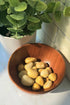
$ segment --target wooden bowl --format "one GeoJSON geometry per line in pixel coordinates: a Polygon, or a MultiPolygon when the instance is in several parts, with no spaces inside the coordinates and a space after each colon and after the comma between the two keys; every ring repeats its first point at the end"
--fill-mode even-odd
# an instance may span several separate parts
{"type": "Polygon", "coordinates": [[[43,44],[37,43],[33,44],[26,44],[16,50],[11,56],[8,63],[8,72],[11,79],[16,86],[22,90],[29,93],[33,93],[38,94],[47,92],[57,87],[61,82],[64,76],[65,72],[65,63],[63,58],[60,53],[53,48],[49,46],[43,44]],[[28,56],[37,58],[39,59],[43,62],[48,62],[50,66],[51,68],[52,66],[52,68],[57,75],[57,79],[53,84],[51,88],[44,90],[42,89],[38,91],[34,91],[30,88],[32,87],[27,87],[22,85],[18,76],[17,65],[21,63],[23,63],[23,62],[26,57],[30,57],[28,56]]]}

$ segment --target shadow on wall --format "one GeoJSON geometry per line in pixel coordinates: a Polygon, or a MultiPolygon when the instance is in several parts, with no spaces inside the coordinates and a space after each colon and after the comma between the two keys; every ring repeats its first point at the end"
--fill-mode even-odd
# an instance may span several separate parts
{"type": "Polygon", "coordinates": [[[59,30],[70,39],[70,17],[66,17],[62,16],[60,21],[54,23],[59,30]]]}
{"type": "Polygon", "coordinates": [[[44,42],[48,44],[48,42],[51,42],[49,43],[52,47],[53,46],[55,42],[55,38],[57,33],[57,28],[55,24],[53,23],[43,23],[42,28],[42,29],[45,34],[44,38],[44,42]]]}
{"type": "Polygon", "coordinates": [[[44,23],[43,22],[42,27],[41,29],[37,31],[36,41],[40,43],[43,43],[49,45],[53,47],[55,42],[55,37],[57,32],[57,28],[55,24],[54,26],[54,23],[44,23]]]}
{"type": "Polygon", "coordinates": [[[0,42],[0,75],[7,67],[9,56],[9,55],[4,48],[0,42]]]}
{"type": "Polygon", "coordinates": [[[60,22],[57,24],[56,25],[57,29],[58,28],[57,34],[55,40],[55,44],[56,48],[62,52],[69,62],[70,60],[70,51],[69,53],[70,47],[70,26],[69,28],[70,24],[70,19],[65,17],[66,18],[62,18],[60,22]]]}

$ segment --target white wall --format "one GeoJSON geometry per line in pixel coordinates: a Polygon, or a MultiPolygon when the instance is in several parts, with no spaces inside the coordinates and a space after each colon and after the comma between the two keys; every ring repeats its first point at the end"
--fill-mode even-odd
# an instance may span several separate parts
{"type": "Polygon", "coordinates": [[[37,42],[44,43],[49,45],[61,51],[69,62],[70,62],[70,18],[64,17],[63,16],[60,22],[57,22],[49,24],[44,23],[43,22],[42,29],[37,31],[37,42]]]}

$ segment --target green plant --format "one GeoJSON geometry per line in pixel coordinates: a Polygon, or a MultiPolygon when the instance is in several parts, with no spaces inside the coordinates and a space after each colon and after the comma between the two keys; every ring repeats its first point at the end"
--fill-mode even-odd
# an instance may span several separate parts
{"type": "Polygon", "coordinates": [[[62,14],[66,16],[70,16],[70,7],[63,6],[65,7],[61,8],[62,7],[61,4],[62,0],[61,1],[57,0],[0,0],[0,27],[5,26],[10,32],[12,37],[19,38],[23,36],[24,35],[30,34],[30,35],[38,29],[41,28],[42,21],[43,22],[49,23],[53,21],[53,18],[58,21],[60,18],[62,14]]]}

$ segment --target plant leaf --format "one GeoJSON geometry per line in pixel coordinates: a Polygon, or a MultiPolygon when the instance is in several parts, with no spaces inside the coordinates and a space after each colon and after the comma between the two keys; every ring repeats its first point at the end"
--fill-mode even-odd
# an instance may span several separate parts
{"type": "Polygon", "coordinates": [[[19,3],[19,0],[8,0],[9,3],[11,7],[15,7],[15,6],[19,5],[20,1],[19,3]]]}
{"type": "Polygon", "coordinates": [[[48,23],[52,22],[52,18],[46,13],[44,13],[39,16],[39,17],[41,21],[48,23]]]}
{"type": "Polygon", "coordinates": [[[33,31],[34,31],[41,28],[41,23],[31,23],[27,26],[28,30],[33,31]]]}
{"type": "Polygon", "coordinates": [[[1,13],[0,18],[0,23],[4,25],[9,25],[9,23],[7,19],[6,18],[6,14],[7,16],[6,9],[5,11],[1,12],[3,11],[0,11],[0,15],[1,13]]]}
{"type": "Polygon", "coordinates": [[[20,21],[14,20],[14,19],[9,16],[11,15],[7,15],[6,17],[11,24],[12,24],[17,28],[18,28],[25,25],[26,21],[26,15],[23,20],[18,20],[20,21]]]}
{"type": "Polygon", "coordinates": [[[70,16],[70,7],[65,7],[63,11],[63,15],[66,16],[70,16]]]}
{"type": "Polygon", "coordinates": [[[57,9],[61,9],[58,7],[60,6],[60,2],[58,0],[58,3],[57,1],[53,10],[53,13],[56,13],[54,12],[59,10],[57,9]]]}
{"type": "Polygon", "coordinates": [[[21,27],[25,25],[26,21],[27,20],[22,20],[18,22],[18,27],[21,27]]]}
{"type": "Polygon", "coordinates": [[[46,12],[48,13],[52,13],[55,5],[55,2],[52,2],[47,5],[47,9],[46,12]]]}
{"type": "Polygon", "coordinates": [[[20,13],[11,14],[10,17],[16,20],[20,20],[24,19],[25,12],[24,14],[24,12],[20,13]]]}
{"type": "Polygon", "coordinates": [[[36,10],[42,12],[40,11],[45,11],[47,8],[47,4],[42,1],[38,1],[36,5],[36,10]]]}
{"type": "Polygon", "coordinates": [[[0,0],[0,5],[4,5],[5,4],[4,0],[0,0]]]}
{"type": "Polygon", "coordinates": [[[11,9],[9,8],[7,8],[7,13],[10,14],[11,13],[11,9]]]}
{"type": "Polygon", "coordinates": [[[27,9],[27,3],[25,2],[21,2],[19,5],[14,8],[15,11],[20,12],[21,12],[27,9]]]}
{"type": "Polygon", "coordinates": [[[36,3],[40,0],[26,0],[31,7],[35,8],[36,3]]]}
{"type": "Polygon", "coordinates": [[[14,11],[13,7],[9,7],[8,9],[7,7],[7,13],[9,14],[14,13],[14,11]]]}
{"type": "Polygon", "coordinates": [[[0,11],[5,11],[8,7],[8,3],[3,4],[5,5],[0,5],[0,11]]]}
{"type": "Polygon", "coordinates": [[[21,27],[25,25],[27,21],[27,19],[26,15],[25,15],[23,20],[21,20],[17,22],[19,28],[20,27],[21,27]]]}
{"type": "Polygon", "coordinates": [[[10,37],[12,38],[19,39],[23,38],[23,36],[19,35],[15,35],[15,33],[11,35],[14,35],[10,37]]]}
{"type": "Polygon", "coordinates": [[[25,11],[28,16],[33,16],[35,14],[36,10],[29,5],[28,4],[26,11],[25,11]]]}
{"type": "Polygon", "coordinates": [[[9,22],[15,26],[17,26],[17,22],[13,19],[9,16],[11,15],[7,15],[6,17],[9,22]]]}
{"type": "Polygon", "coordinates": [[[54,15],[57,22],[58,21],[59,21],[61,17],[61,11],[56,11],[54,15]]]}
{"type": "Polygon", "coordinates": [[[31,22],[36,23],[40,22],[40,19],[39,19],[35,17],[31,16],[27,18],[29,19],[28,20],[31,22]]]}
{"type": "Polygon", "coordinates": [[[19,29],[11,28],[7,28],[9,31],[14,32],[23,32],[23,30],[19,29]]]}

